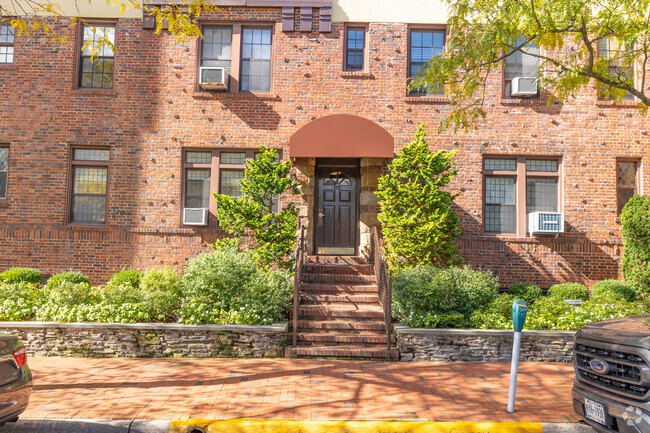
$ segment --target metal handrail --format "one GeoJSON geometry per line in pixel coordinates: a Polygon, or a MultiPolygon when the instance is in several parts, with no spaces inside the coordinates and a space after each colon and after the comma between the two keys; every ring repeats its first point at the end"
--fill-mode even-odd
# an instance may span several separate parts
{"type": "Polygon", "coordinates": [[[377,226],[371,228],[370,257],[371,263],[373,264],[378,290],[378,295],[379,301],[383,309],[387,338],[387,347],[389,357],[391,356],[392,334],[391,320],[392,316],[392,281],[388,273],[379,234],[377,226]]]}
{"type": "Polygon", "coordinates": [[[298,220],[298,244],[296,250],[296,268],[294,278],[293,308],[293,329],[292,338],[293,346],[297,346],[298,315],[302,272],[304,252],[304,228],[300,217],[298,220]]]}

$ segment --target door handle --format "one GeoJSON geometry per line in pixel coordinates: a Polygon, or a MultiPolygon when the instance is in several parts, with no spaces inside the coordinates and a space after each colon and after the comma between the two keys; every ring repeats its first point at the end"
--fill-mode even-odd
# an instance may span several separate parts
{"type": "Polygon", "coordinates": [[[320,211],[318,214],[319,218],[323,218],[325,216],[324,213],[320,213],[320,211]]]}

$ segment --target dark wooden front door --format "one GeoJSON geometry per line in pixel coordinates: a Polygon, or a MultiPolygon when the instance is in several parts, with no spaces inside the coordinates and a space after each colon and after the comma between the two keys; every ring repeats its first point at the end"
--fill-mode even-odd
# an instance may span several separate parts
{"type": "Polygon", "coordinates": [[[358,214],[359,180],[358,167],[335,167],[330,166],[326,167],[319,167],[317,171],[318,182],[316,216],[316,254],[355,255],[356,251],[359,226],[358,214]]]}

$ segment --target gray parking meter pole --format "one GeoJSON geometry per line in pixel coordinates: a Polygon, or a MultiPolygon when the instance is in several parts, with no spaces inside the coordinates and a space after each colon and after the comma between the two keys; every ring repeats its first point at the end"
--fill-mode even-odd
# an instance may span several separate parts
{"type": "Polygon", "coordinates": [[[511,413],[514,412],[518,368],[521,342],[521,334],[526,319],[527,309],[527,303],[523,300],[519,299],[519,300],[514,301],[512,309],[514,329],[514,336],[512,358],[511,366],[510,383],[507,411],[511,413]]]}

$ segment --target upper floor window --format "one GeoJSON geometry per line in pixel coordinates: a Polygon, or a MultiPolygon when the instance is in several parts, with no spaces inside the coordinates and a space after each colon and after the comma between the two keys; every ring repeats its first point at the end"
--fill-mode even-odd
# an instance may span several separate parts
{"type": "Polygon", "coordinates": [[[102,224],[106,222],[107,198],[107,182],[109,158],[109,150],[98,148],[73,148],[71,164],[72,184],[70,211],[70,222],[77,223],[102,224]]]}
{"type": "Polygon", "coordinates": [[[0,147],[0,199],[5,199],[7,195],[8,170],[9,158],[9,147],[0,147]]]}
{"type": "Polygon", "coordinates": [[[204,38],[201,45],[201,67],[223,67],[229,76],[231,73],[232,51],[232,27],[203,27],[203,34],[204,38]]]}
{"type": "MultiPolygon", "coordinates": [[[[539,58],[534,56],[539,54],[539,48],[533,43],[529,43],[520,50],[511,55],[505,59],[504,76],[504,98],[527,96],[528,97],[535,97],[539,96],[539,91],[537,81],[539,74],[539,58]],[[512,82],[516,79],[516,83],[512,82]]],[[[516,43],[520,44],[521,40],[516,43]]]]}
{"type": "MultiPolygon", "coordinates": [[[[611,37],[607,38],[603,38],[598,41],[598,57],[609,59],[611,61],[608,72],[610,77],[615,78],[619,76],[626,79],[634,79],[634,68],[629,65],[624,65],[623,58],[626,54],[627,48],[622,46],[617,39],[611,37]]],[[[611,95],[608,94],[609,86],[598,82],[598,97],[602,99],[612,99],[611,95]]],[[[623,99],[630,100],[635,97],[627,91],[623,99]]]]}
{"type": "Polygon", "coordinates": [[[80,76],[79,87],[86,88],[90,88],[109,89],[113,87],[114,69],[114,54],[113,49],[115,42],[115,26],[82,26],[82,32],[83,36],[82,40],[80,66],[80,76]]]}
{"type": "Polygon", "coordinates": [[[14,47],[14,38],[15,32],[14,27],[7,23],[0,23],[0,64],[7,63],[13,63],[14,47]]]}
{"type": "Polygon", "coordinates": [[[363,71],[365,66],[365,35],[366,31],[364,27],[346,27],[346,34],[345,57],[345,71],[363,71]]]}
{"type": "Polygon", "coordinates": [[[638,194],[638,161],[634,160],[619,160],[616,162],[617,180],[617,213],[620,214],[627,203],[635,194],[638,194]]]}
{"type": "MultiPolygon", "coordinates": [[[[428,61],[435,56],[443,53],[445,41],[445,30],[410,30],[410,37],[409,62],[409,76],[411,80],[414,80],[417,73],[420,72],[428,61]]],[[[433,83],[426,87],[421,87],[410,91],[411,94],[435,94],[440,95],[444,94],[443,86],[433,83]]]]}
{"type": "Polygon", "coordinates": [[[271,77],[271,56],[272,30],[269,28],[242,28],[241,80],[241,91],[255,91],[266,92],[270,91],[271,77]]]}
{"type": "Polygon", "coordinates": [[[484,228],[486,232],[497,233],[509,233],[525,236],[527,229],[528,213],[541,211],[550,212],[558,212],[559,206],[559,181],[560,161],[556,159],[545,159],[516,157],[504,158],[490,157],[484,159],[484,228]],[[525,203],[517,202],[519,197],[525,197],[525,203]]]}

